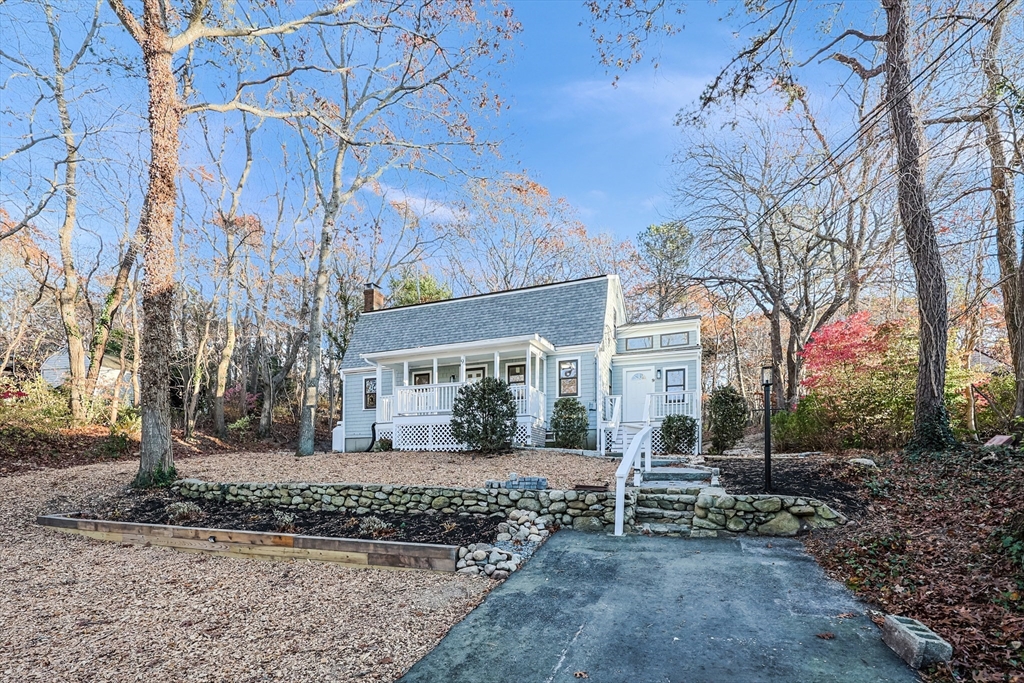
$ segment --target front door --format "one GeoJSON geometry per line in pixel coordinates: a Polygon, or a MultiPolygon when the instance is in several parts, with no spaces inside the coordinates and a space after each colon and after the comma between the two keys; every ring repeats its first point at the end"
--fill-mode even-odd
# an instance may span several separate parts
{"type": "Polygon", "coordinates": [[[653,368],[643,369],[624,369],[623,374],[623,393],[622,422],[639,422],[643,420],[643,414],[647,394],[655,391],[655,374],[653,368]]]}
{"type": "Polygon", "coordinates": [[[467,368],[465,372],[466,382],[470,384],[478,382],[484,378],[485,374],[485,369],[481,367],[482,368],[467,368]]]}

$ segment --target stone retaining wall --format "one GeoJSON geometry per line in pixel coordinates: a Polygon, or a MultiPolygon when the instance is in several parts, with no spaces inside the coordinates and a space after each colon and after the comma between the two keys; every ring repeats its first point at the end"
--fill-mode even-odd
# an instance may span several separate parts
{"type": "MultiPolygon", "coordinates": [[[[357,483],[220,483],[187,479],[176,481],[171,488],[185,497],[231,502],[246,506],[274,507],[288,509],[335,511],[345,509],[361,515],[373,512],[389,512],[395,514],[465,513],[470,514],[503,514],[506,518],[515,510],[538,513],[535,519],[545,525],[557,524],[582,531],[614,531],[615,492],[580,492],[569,490],[520,491],[501,488],[497,489],[364,484],[357,483]]],[[[628,492],[626,499],[626,524],[632,524],[635,507],[635,495],[628,492]]]]}
{"type": "Polygon", "coordinates": [[[639,494],[636,515],[637,525],[652,533],[696,537],[711,537],[738,534],[777,536],[791,536],[817,528],[829,528],[846,523],[847,519],[816,499],[770,494],[748,495],[730,495],[722,488],[706,488],[664,489],[655,493],[646,491],[639,494]]]}
{"type": "MultiPolygon", "coordinates": [[[[361,515],[376,512],[399,514],[500,514],[509,520],[510,527],[501,531],[513,538],[518,531],[527,534],[554,524],[584,531],[614,531],[614,492],[581,492],[569,490],[524,491],[505,489],[384,485],[353,483],[218,483],[187,479],[175,482],[171,488],[185,497],[233,502],[245,506],[274,507],[288,509],[335,511],[345,509],[361,515]]],[[[640,520],[664,521],[669,533],[694,537],[728,536],[735,534],[790,536],[816,528],[829,528],[846,523],[846,518],[816,499],[769,494],[755,495],[730,495],[720,488],[665,489],[663,494],[640,493],[641,505],[635,488],[626,491],[624,526],[627,531],[642,526],[655,533],[662,532],[658,524],[638,524],[637,511],[641,511],[640,520]]]]}

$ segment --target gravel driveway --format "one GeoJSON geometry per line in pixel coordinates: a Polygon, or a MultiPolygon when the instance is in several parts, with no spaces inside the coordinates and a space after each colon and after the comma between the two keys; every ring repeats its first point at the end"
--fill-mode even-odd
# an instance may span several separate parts
{"type": "MultiPolygon", "coordinates": [[[[278,563],[184,554],[157,548],[128,547],[65,535],[33,525],[35,515],[45,511],[68,511],[100,492],[110,493],[130,480],[138,464],[126,461],[0,478],[0,680],[9,681],[171,681],[392,681],[423,656],[482,599],[492,585],[489,581],[454,575],[345,568],[321,563],[278,563]]],[[[236,480],[256,462],[258,474],[245,479],[296,474],[291,479],[337,478],[366,480],[367,469],[336,468],[325,455],[297,461],[287,455],[245,454],[190,459],[182,463],[185,475],[236,480]]]]}

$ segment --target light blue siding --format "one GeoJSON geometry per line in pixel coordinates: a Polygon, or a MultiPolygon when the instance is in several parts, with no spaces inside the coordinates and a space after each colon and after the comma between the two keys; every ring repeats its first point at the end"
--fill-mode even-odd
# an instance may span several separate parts
{"type": "MultiPolygon", "coordinates": [[[[345,375],[344,386],[344,416],[346,439],[355,438],[370,438],[372,425],[376,419],[376,411],[363,409],[363,393],[364,379],[374,377],[376,372],[372,369],[368,372],[357,374],[350,373],[345,375]]],[[[382,387],[378,387],[378,397],[393,394],[393,380],[391,371],[385,371],[382,375],[382,387]]]]}
{"type": "Polygon", "coordinates": [[[613,364],[612,379],[612,394],[621,396],[623,392],[623,370],[629,368],[646,368],[653,367],[655,371],[662,370],[662,378],[656,379],[655,392],[665,392],[665,386],[666,370],[686,368],[686,391],[700,391],[700,382],[697,373],[697,359],[675,360],[660,360],[656,362],[645,361],[641,358],[631,356],[626,359],[616,358],[613,364]]]}
{"type": "Polygon", "coordinates": [[[576,353],[556,353],[549,356],[547,360],[547,398],[546,414],[549,421],[552,414],[555,401],[559,400],[557,370],[559,361],[575,358],[579,358],[579,395],[575,397],[588,409],[590,425],[590,431],[588,437],[588,448],[595,448],[597,423],[596,410],[596,374],[597,358],[593,349],[576,353]]]}

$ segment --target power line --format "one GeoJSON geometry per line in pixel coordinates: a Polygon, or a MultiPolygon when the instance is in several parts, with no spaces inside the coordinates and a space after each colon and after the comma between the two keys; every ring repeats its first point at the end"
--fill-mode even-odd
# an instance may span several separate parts
{"type": "Polygon", "coordinates": [[[909,97],[915,82],[929,75],[929,71],[936,70],[951,49],[983,23],[989,21],[986,15],[998,8],[993,20],[1012,5],[1014,0],[1000,0],[978,18],[941,51],[930,63],[908,82],[905,89],[878,103],[867,115],[856,131],[848,137],[837,147],[780,196],[772,206],[762,215],[754,219],[755,224],[764,222],[781,209],[783,203],[791,194],[802,189],[815,180],[816,176],[854,144],[862,138],[882,120],[889,105],[904,97],[909,97]]]}

